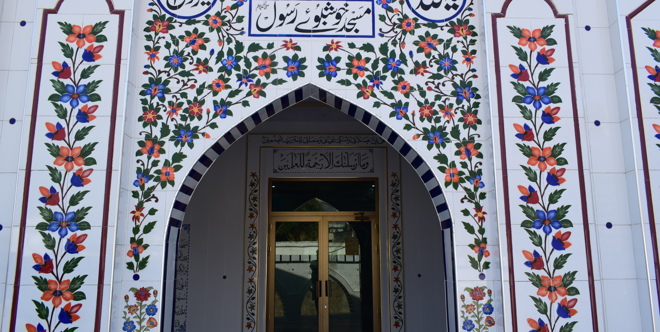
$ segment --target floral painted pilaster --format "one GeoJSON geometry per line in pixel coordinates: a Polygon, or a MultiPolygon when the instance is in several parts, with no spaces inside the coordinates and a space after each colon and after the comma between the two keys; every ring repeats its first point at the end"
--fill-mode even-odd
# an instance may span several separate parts
{"type": "Polygon", "coordinates": [[[389,192],[390,200],[390,214],[389,218],[390,222],[390,243],[391,275],[390,279],[391,287],[392,330],[396,331],[403,331],[405,321],[403,267],[403,235],[401,215],[401,189],[400,176],[394,171],[391,176],[389,192]]]}
{"type": "MultiPolygon", "coordinates": [[[[657,64],[653,66],[644,66],[649,74],[647,77],[652,83],[648,83],[648,85],[651,89],[654,95],[649,101],[655,108],[660,115],[660,83],[660,68],[657,64]]],[[[660,31],[647,27],[643,29],[649,39],[653,41],[652,45],[647,47],[655,63],[660,63],[660,31]]],[[[657,133],[654,137],[660,140],[660,124],[652,124],[653,129],[657,133]]],[[[660,143],[655,145],[660,148],[660,143]]]]}
{"type": "Polygon", "coordinates": [[[121,331],[130,332],[148,332],[153,330],[156,331],[159,325],[156,316],[158,313],[158,291],[151,287],[143,287],[139,288],[130,288],[131,293],[124,296],[125,303],[123,314],[124,323],[121,331]]]}
{"type": "Polygon", "coordinates": [[[64,35],[59,43],[62,56],[51,63],[53,68],[51,83],[53,92],[48,98],[57,121],[46,122],[44,134],[49,141],[45,144],[46,150],[54,159],[50,165],[46,165],[50,179],[50,183],[43,183],[39,188],[41,206],[37,207],[42,220],[35,226],[42,239],[42,250],[32,253],[34,286],[42,293],[40,298],[31,300],[35,307],[37,322],[24,325],[28,332],[71,332],[79,328],[76,323],[81,317],[79,313],[87,296],[81,289],[89,275],[79,272],[79,266],[84,259],[85,242],[91,227],[88,215],[92,207],[82,205],[90,191],[84,188],[94,180],[94,167],[97,163],[93,154],[98,143],[90,135],[96,127],[92,125],[101,97],[97,92],[101,87],[103,81],[93,79],[95,71],[100,67],[93,63],[102,58],[103,44],[107,39],[103,32],[108,22],[104,21],[82,27],[66,22],[57,22],[64,35]]]}
{"type": "Polygon", "coordinates": [[[259,192],[260,180],[257,172],[251,172],[248,179],[247,209],[246,214],[246,246],[244,256],[246,260],[245,264],[246,270],[244,271],[245,277],[243,300],[243,321],[244,319],[243,331],[255,331],[257,326],[257,291],[258,245],[259,202],[259,192]]]}
{"type": "Polygon", "coordinates": [[[552,37],[554,24],[535,29],[525,29],[514,26],[507,27],[512,35],[519,40],[518,46],[512,46],[520,63],[509,65],[511,72],[511,84],[516,93],[511,101],[517,106],[524,121],[513,125],[519,142],[517,146],[520,152],[527,160],[526,165],[520,165],[528,182],[518,184],[522,204],[518,205],[526,218],[521,223],[529,237],[528,249],[521,252],[528,280],[538,291],[530,297],[540,317],[531,317],[526,320],[534,331],[552,331],[571,332],[577,323],[571,318],[577,314],[576,306],[580,292],[574,283],[578,271],[567,271],[565,267],[570,257],[572,221],[567,218],[571,206],[561,199],[566,189],[565,166],[569,164],[563,153],[567,143],[558,141],[559,124],[562,99],[557,93],[561,83],[552,81],[554,57],[556,41],[552,37]]]}

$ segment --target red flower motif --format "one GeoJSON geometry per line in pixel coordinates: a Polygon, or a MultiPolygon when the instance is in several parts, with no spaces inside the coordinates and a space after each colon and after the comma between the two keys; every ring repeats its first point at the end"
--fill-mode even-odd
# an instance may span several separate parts
{"type": "Polygon", "coordinates": [[[409,32],[409,31],[414,30],[416,23],[413,19],[409,18],[402,21],[401,26],[402,29],[409,32]]]}
{"type": "Polygon", "coordinates": [[[57,141],[61,141],[65,139],[66,137],[66,132],[65,128],[60,125],[59,122],[55,125],[47,121],[46,126],[46,127],[49,132],[50,133],[46,136],[52,139],[50,140],[57,141]]]}
{"type": "Polygon", "coordinates": [[[148,300],[150,298],[151,294],[148,289],[147,289],[143,287],[135,291],[134,295],[137,301],[143,302],[148,300]]]}
{"type": "Polygon", "coordinates": [[[140,152],[146,155],[153,156],[154,158],[158,158],[160,157],[160,153],[161,147],[159,144],[155,144],[151,141],[147,140],[149,141],[145,141],[145,146],[140,149],[140,152]]]}
{"type": "Polygon", "coordinates": [[[427,54],[433,51],[439,45],[439,41],[438,40],[434,40],[431,36],[427,37],[426,37],[425,41],[419,42],[418,46],[423,48],[424,55],[425,54],[427,54]]]}
{"type": "Polygon", "coordinates": [[[486,221],[486,217],[484,216],[488,213],[484,211],[483,212],[483,207],[478,207],[480,208],[472,208],[474,209],[476,213],[472,216],[475,217],[478,221],[479,222],[484,222],[486,221]]]}
{"type": "Polygon", "coordinates": [[[435,113],[435,112],[432,107],[433,106],[428,105],[424,105],[419,109],[419,113],[421,117],[428,118],[434,115],[435,113]]]}
{"type": "Polygon", "coordinates": [[[456,168],[447,168],[445,171],[445,182],[459,182],[460,178],[459,174],[458,173],[458,169],[456,168]]]}
{"type": "Polygon", "coordinates": [[[544,320],[539,319],[538,322],[534,319],[528,318],[527,321],[530,326],[533,330],[529,332],[549,332],[549,326],[542,321],[544,320]]]}
{"type": "Polygon", "coordinates": [[[260,97],[260,93],[263,89],[263,86],[254,84],[250,84],[249,86],[250,92],[254,98],[258,98],[260,97]]]}
{"type": "Polygon", "coordinates": [[[41,186],[39,190],[42,196],[39,200],[43,203],[48,206],[56,206],[58,205],[60,201],[59,192],[56,191],[54,187],[50,186],[52,187],[49,189],[45,187],[41,186]]]}
{"type": "Polygon", "coordinates": [[[363,59],[359,60],[354,58],[352,61],[353,68],[352,69],[352,74],[356,74],[360,77],[364,77],[365,75],[366,59],[363,59]]]}
{"type": "Polygon", "coordinates": [[[52,260],[48,254],[44,255],[46,256],[44,257],[33,252],[32,257],[36,264],[36,265],[32,267],[39,272],[37,273],[42,273],[47,274],[51,273],[54,269],[54,265],[52,260]]]}
{"type": "Polygon", "coordinates": [[[471,65],[474,63],[474,59],[477,57],[474,55],[463,55],[463,59],[462,64],[464,64],[469,67],[471,65]]]}
{"type": "Polygon", "coordinates": [[[426,66],[424,66],[420,64],[419,66],[415,67],[415,75],[418,76],[420,75],[423,76],[426,74],[430,74],[430,71],[426,70],[430,67],[426,66]]]}
{"type": "Polygon", "coordinates": [[[198,74],[208,73],[208,65],[203,63],[204,62],[200,62],[196,63],[193,70],[197,70],[198,72],[198,74]]]}
{"type": "Polygon", "coordinates": [[[287,40],[289,41],[283,40],[283,44],[280,46],[286,49],[284,50],[295,50],[296,45],[298,45],[298,43],[294,43],[292,40],[292,39],[287,40]]]}
{"type": "Polygon", "coordinates": [[[161,170],[160,179],[160,181],[173,181],[175,178],[175,171],[174,167],[163,166],[161,170]]]}
{"type": "Polygon", "coordinates": [[[463,37],[472,35],[473,32],[470,30],[468,25],[466,24],[462,24],[464,25],[454,25],[453,28],[455,32],[454,33],[454,37],[463,37]]]}
{"type": "Polygon", "coordinates": [[[157,112],[153,110],[148,110],[144,112],[142,116],[142,120],[148,123],[152,123],[157,120],[157,116],[158,116],[157,112]]]}
{"type": "Polygon", "coordinates": [[[481,287],[478,286],[473,288],[469,295],[475,301],[479,301],[484,299],[485,295],[485,294],[482,287],[481,287]]]}
{"type": "Polygon", "coordinates": [[[71,77],[72,73],[71,69],[65,61],[63,65],[58,62],[54,61],[53,60],[52,65],[55,70],[56,71],[52,73],[59,79],[68,79],[71,77]]]}
{"type": "Polygon", "coordinates": [[[343,47],[339,44],[342,42],[338,41],[336,42],[333,40],[335,39],[331,40],[330,44],[326,44],[327,48],[328,46],[329,48],[328,52],[334,51],[338,51],[343,47]]]}
{"type": "Polygon", "coordinates": [[[369,99],[374,90],[373,84],[368,86],[366,86],[360,87],[360,91],[363,93],[363,99],[369,99]]]}
{"type": "Polygon", "coordinates": [[[461,151],[460,159],[463,160],[473,157],[479,154],[478,150],[474,148],[475,143],[468,143],[468,144],[459,148],[460,153],[461,151]]]}
{"type": "Polygon", "coordinates": [[[208,18],[208,22],[210,27],[215,29],[221,26],[222,24],[222,19],[217,16],[213,15],[208,18]]]}
{"type": "Polygon", "coordinates": [[[478,120],[478,118],[475,114],[471,113],[465,113],[463,116],[463,117],[465,124],[469,125],[473,125],[477,124],[478,120]]]}
{"type": "Polygon", "coordinates": [[[130,249],[127,253],[127,256],[132,258],[133,257],[136,255],[141,254],[144,252],[144,247],[141,245],[138,246],[136,242],[132,242],[131,245],[130,249]]]}
{"type": "Polygon", "coordinates": [[[214,91],[218,92],[222,92],[225,88],[226,86],[226,82],[220,79],[215,79],[211,84],[214,91]]]}
{"type": "Polygon", "coordinates": [[[263,76],[267,73],[271,73],[272,71],[271,62],[272,64],[272,59],[269,57],[265,58],[258,58],[257,61],[257,68],[259,69],[258,74],[259,76],[263,76]]]}
{"type": "Polygon", "coordinates": [[[168,27],[170,23],[171,22],[167,21],[154,20],[153,24],[150,26],[149,30],[153,32],[160,33],[167,33],[169,32],[168,27]]]}
{"type": "Polygon", "coordinates": [[[135,206],[135,210],[131,211],[132,219],[133,222],[140,222],[141,220],[145,215],[142,211],[144,210],[144,206],[142,207],[135,206]]]}
{"type": "Polygon", "coordinates": [[[189,36],[184,37],[184,42],[190,46],[193,50],[198,51],[199,51],[201,44],[202,46],[205,42],[203,38],[199,38],[197,34],[193,33],[189,36]]]}
{"type": "Polygon", "coordinates": [[[519,185],[518,184],[518,188],[522,195],[524,195],[520,198],[528,204],[535,204],[539,203],[539,197],[538,192],[535,191],[531,185],[527,188],[523,186],[519,185]]]}
{"type": "Polygon", "coordinates": [[[201,104],[193,102],[188,108],[189,114],[194,117],[196,117],[203,114],[203,108],[201,104]]]}
{"type": "Polygon", "coordinates": [[[525,126],[521,126],[520,124],[515,124],[514,122],[514,127],[519,134],[515,135],[523,141],[533,141],[535,136],[533,131],[530,127],[525,124],[525,126]]]}
{"type": "Polygon", "coordinates": [[[517,66],[510,64],[509,66],[510,70],[514,73],[511,76],[520,82],[528,81],[530,77],[529,72],[522,64],[518,66],[517,66]]]}
{"type": "Polygon", "coordinates": [[[536,251],[534,253],[524,250],[522,252],[527,261],[525,265],[529,267],[533,270],[543,270],[545,265],[543,259],[536,251]]]}
{"type": "Polygon", "coordinates": [[[159,55],[158,57],[159,52],[156,52],[153,48],[149,51],[145,52],[145,53],[148,57],[148,61],[153,62],[160,60],[159,55]]]}
{"type": "Polygon", "coordinates": [[[405,95],[409,93],[411,88],[410,85],[411,84],[407,81],[403,81],[399,83],[398,82],[397,88],[398,92],[405,95]]]}

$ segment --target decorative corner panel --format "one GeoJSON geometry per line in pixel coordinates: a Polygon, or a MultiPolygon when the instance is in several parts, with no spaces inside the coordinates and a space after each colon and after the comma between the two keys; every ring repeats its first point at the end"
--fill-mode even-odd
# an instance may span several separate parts
{"type": "Polygon", "coordinates": [[[494,14],[493,19],[500,132],[503,147],[501,159],[504,173],[504,197],[512,313],[514,330],[563,331],[598,330],[596,312],[591,249],[579,126],[580,119],[577,108],[573,64],[570,46],[570,30],[567,16],[558,14],[551,2],[524,26],[520,20],[508,18],[509,14],[516,11],[515,2],[506,1],[501,14],[494,14]]]}

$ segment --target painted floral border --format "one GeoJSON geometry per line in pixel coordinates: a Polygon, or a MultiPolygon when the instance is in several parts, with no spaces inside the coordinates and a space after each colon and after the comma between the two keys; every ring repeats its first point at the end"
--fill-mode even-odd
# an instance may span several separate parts
{"type": "MultiPolygon", "coordinates": [[[[644,67],[650,75],[646,77],[654,83],[648,83],[648,85],[651,89],[654,95],[649,101],[658,111],[660,115],[660,83],[660,68],[657,64],[653,66],[648,65],[644,67]]],[[[652,48],[651,46],[647,46],[651,56],[656,63],[660,63],[660,31],[652,28],[646,27],[643,30],[649,39],[653,41],[652,48]]],[[[653,136],[657,139],[660,139],[660,124],[651,124],[657,134],[653,136]]],[[[660,148],[660,143],[655,145],[660,148]]]]}
{"type": "Polygon", "coordinates": [[[466,287],[464,291],[468,296],[461,294],[460,299],[461,303],[460,307],[461,315],[461,328],[466,331],[487,332],[491,327],[495,326],[496,322],[492,316],[494,309],[492,295],[492,290],[491,290],[484,286],[466,287]],[[466,303],[466,297],[468,300],[466,303]]]}
{"type": "Polygon", "coordinates": [[[244,331],[255,331],[257,326],[257,287],[256,282],[257,278],[258,240],[259,204],[259,190],[260,180],[257,172],[250,172],[248,186],[248,204],[246,214],[248,228],[246,233],[245,264],[245,284],[243,304],[243,319],[245,324],[243,328],[244,331]]]}
{"type": "Polygon", "coordinates": [[[515,136],[520,142],[516,144],[523,157],[528,158],[526,165],[520,165],[529,183],[519,183],[520,199],[524,204],[518,205],[526,218],[520,225],[527,233],[531,243],[527,245],[530,250],[522,250],[528,280],[538,291],[530,297],[540,317],[528,317],[527,322],[533,331],[550,331],[571,332],[578,321],[569,321],[576,313],[578,288],[573,285],[578,271],[566,271],[565,267],[572,253],[568,250],[571,246],[570,240],[573,223],[567,218],[571,205],[563,204],[562,196],[566,192],[564,175],[569,161],[562,156],[567,143],[556,140],[558,134],[562,99],[557,93],[562,83],[552,81],[555,48],[549,48],[558,44],[552,37],[555,25],[548,25],[540,28],[528,29],[512,26],[507,26],[512,36],[519,40],[517,44],[511,46],[520,63],[510,64],[512,89],[517,93],[511,100],[519,109],[523,122],[514,124],[515,136]]]}
{"type": "Polygon", "coordinates": [[[103,32],[109,21],[101,21],[92,25],[82,26],[62,21],[57,23],[64,36],[58,43],[61,53],[52,64],[54,78],[50,80],[53,92],[48,98],[57,121],[45,123],[46,136],[49,140],[44,146],[53,159],[52,165],[46,165],[51,182],[39,187],[41,205],[37,207],[42,220],[34,227],[42,237],[43,252],[32,252],[36,274],[32,276],[35,286],[43,295],[38,299],[33,299],[38,323],[25,325],[27,332],[72,332],[78,329],[77,322],[81,317],[78,313],[82,308],[86,295],[81,289],[89,275],[77,273],[79,264],[86,257],[82,253],[86,248],[84,244],[92,225],[87,218],[92,206],[81,206],[90,191],[84,188],[92,182],[93,167],[97,162],[93,155],[98,142],[88,140],[95,126],[90,123],[96,119],[94,113],[98,110],[101,97],[97,92],[103,81],[93,79],[95,72],[99,67],[95,62],[102,58],[103,44],[107,39],[103,32]]]}
{"type": "Polygon", "coordinates": [[[391,298],[391,328],[395,331],[403,331],[405,327],[404,288],[403,277],[403,242],[401,212],[401,190],[400,177],[397,172],[392,172],[389,189],[390,203],[390,249],[391,269],[390,276],[391,298]]]}

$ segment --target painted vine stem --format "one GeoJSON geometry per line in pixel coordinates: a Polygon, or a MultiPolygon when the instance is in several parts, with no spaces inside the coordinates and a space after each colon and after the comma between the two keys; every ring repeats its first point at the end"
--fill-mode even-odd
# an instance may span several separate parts
{"type": "Polygon", "coordinates": [[[42,221],[35,225],[40,234],[45,252],[32,253],[34,263],[33,268],[38,274],[32,277],[36,288],[43,293],[39,300],[33,300],[39,321],[36,325],[26,324],[27,332],[72,332],[76,330],[75,322],[81,318],[78,314],[87,295],[80,290],[88,277],[75,272],[83,258],[84,242],[88,236],[85,232],[92,228],[87,218],[92,206],[80,206],[90,190],[83,190],[92,180],[93,166],[97,164],[92,155],[98,142],[89,142],[88,137],[94,128],[90,123],[96,118],[94,114],[99,106],[90,103],[101,102],[101,97],[97,92],[103,80],[91,80],[98,65],[92,64],[102,57],[103,44],[108,38],[102,34],[108,22],[104,21],[82,27],[66,22],[58,22],[60,29],[66,36],[60,43],[62,62],[52,61],[54,79],[50,80],[54,92],[48,98],[58,119],[56,123],[46,122],[46,137],[51,141],[45,144],[47,151],[54,159],[51,165],[46,165],[51,183],[38,188],[41,194],[39,201],[44,205],[38,207],[42,221]]]}
{"type": "Polygon", "coordinates": [[[440,164],[439,171],[445,174],[444,185],[463,192],[462,202],[470,205],[462,210],[464,228],[475,240],[468,246],[474,251],[474,255],[468,255],[471,267],[480,273],[480,279],[486,278],[484,273],[490,266],[488,244],[485,225],[487,213],[483,205],[486,196],[482,165],[483,154],[479,151],[483,145],[477,141],[477,132],[483,121],[479,118],[480,94],[473,81],[478,77],[475,66],[477,33],[470,20],[473,16],[473,0],[458,17],[441,25],[431,22],[422,22],[406,13],[408,8],[404,1],[383,1],[376,1],[382,7],[378,19],[386,27],[380,29],[379,35],[388,40],[378,45],[366,43],[359,46],[350,42],[345,46],[339,41],[333,40],[322,49],[329,54],[317,59],[319,75],[330,81],[337,78],[338,73],[345,72],[347,78],[336,79],[338,84],[356,88],[357,98],[374,99],[373,108],[391,108],[390,117],[405,122],[404,130],[414,132],[413,139],[427,139],[427,149],[437,152],[434,158],[440,164]],[[454,154],[461,161],[451,160],[447,154],[449,144],[453,144],[456,149],[454,154]],[[410,83],[420,77],[425,85],[410,83]],[[412,50],[406,51],[411,40],[412,50]]]}
{"type": "Polygon", "coordinates": [[[404,309],[403,286],[403,242],[401,219],[401,188],[400,177],[398,173],[394,172],[391,174],[390,187],[390,218],[391,222],[390,239],[391,246],[390,255],[392,270],[391,282],[392,286],[392,325],[395,331],[401,331],[404,327],[404,309]]]}
{"type": "Polygon", "coordinates": [[[565,271],[564,267],[572,254],[566,251],[571,247],[570,238],[572,232],[565,230],[573,227],[573,223],[567,218],[571,205],[560,205],[566,180],[563,176],[567,169],[560,167],[568,165],[568,160],[562,156],[566,142],[556,142],[555,138],[561,127],[557,125],[562,99],[557,93],[560,83],[551,81],[555,49],[549,47],[558,44],[552,36],[554,25],[549,25],[542,28],[530,30],[508,25],[509,32],[519,41],[517,46],[512,46],[520,63],[509,65],[514,81],[510,82],[516,94],[511,100],[519,109],[524,122],[514,124],[515,136],[521,142],[516,144],[521,154],[528,159],[527,165],[521,165],[529,182],[518,186],[523,204],[519,205],[526,219],[520,223],[527,233],[532,246],[531,251],[523,250],[524,264],[529,270],[526,274],[531,284],[537,288],[536,296],[530,296],[540,317],[528,317],[527,322],[534,331],[553,331],[568,332],[573,331],[576,321],[566,322],[578,312],[575,308],[578,300],[574,296],[581,294],[573,284],[577,271],[565,271]]]}
{"type": "Polygon", "coordinates": [[[144,29],[146,64],[144,70],[145,81],[140,92],[142,113],[137,120],[142,125],[141,138],[138,143],[136,177],[132,194],[135,204],[131,216],[133,227],[130,239],[131,247],[127,254],[132,260],[128,262],[126,268],[134,272],[134,279],[139,279],[139,272],[147,267],[150,256],[145,254],[149,247],[144,237],[154,229],[157,222],[154,217],[158,210],[152,205],[160,200],[155,194],[156,190],[174,186],[176,177],[187,157],[185,151],[194,147],[195,141],[211,137],[210,132],[218,127],[218,121],[233,115],[232,106],[249,107],[251,98],[266,97],[266,89],[305,76],[306,58],[299,56],[300,46],[292,40],[284,40],[282,45],[277,48],[273,42],[264,46],[255,42],[246,45],[236,38],[244,33],[244,28],[239,27],[246,17],[239,12],[245,1],[221,0],[217,6],[222,9],[201,19],[180,20],[166,14],[156,2],[150,2],[151,19],[147,21],[144,29]],[[200,82],[199,75],[211,78],[212,82],[200,82]],[[189,28],[200,23],[204,28],[189,28]],[[166,144],[170,144],[171,150],[165,151],[166,144]]]}
{"type": "Polygon", "coordinates": [[[260,180],[257,172],[251,172],[248,187],[248,198],[247,217],[249,225],[249,230],[248,241],[245,254],[246,260],[245,264],[247,267],[245,272],[247,277],[247,282],[245,286],[245,299],[244,303],[245,307],[245,327],[248,331],[252,331],[256,330],[257,322],[257,292],[256,279],[257,275],[258,237],[259,205],[259,190],[260,180]]]}
{"type": "MultiPolygon", "coordinates": [[[[657,64],[653,66],[644,66],[650,75],[646,76],[654,83],[648,83],[654,95],[650,100],[650,103],[655,107],[660,115],[660,83],[660,68],[657,64]]],[[[647,47],[653,59],[656,63],[660,63],[660,31],[648,27],[643,29],[649,39],[653,40],[652,47],[647,47]]],[[[655,138],[660,140],[660,124],[651,124],[656,133],[655,138]]],[[[660,148],[660,143],[655,145],[660,148]]]]}

